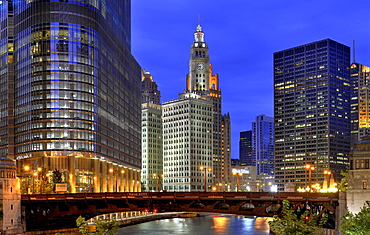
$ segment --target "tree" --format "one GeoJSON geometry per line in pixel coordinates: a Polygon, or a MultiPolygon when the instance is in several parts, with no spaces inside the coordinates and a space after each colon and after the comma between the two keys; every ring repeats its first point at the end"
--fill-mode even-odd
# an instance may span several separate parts
{"type": "Polygon", "coordinates": [[[51,187],[55,193],[55,188],[57,183],[61,183],[63,182],[62,173],[58,170],[54,170],[53,172],[52,170],[51,179],[51,187]]]}
{"type": "Polygon", "coordinates": [[[324,215],[319,221],[319,226],[316,222],[317,215],[305,211],[301,216],[297,216],[294,211],[289,208],[291,208],[289,200],[283,200],[282,219],[275,215],[273,220],[269,221],[269,225],[272,232],[273,232],[277,235],[313,235],[324,234],[322,227],[327,221],[327,216],[324,215]]]}
{"type": "Polygon", "coordinates": [[[77,228],[78,226],[80,232],[84,235],[116,235],[118,232],[118,224],[116,221],[112,220],[97,221],[95,229],[92,229],[92,227],[88,225],[84,217],[79,216],[77,220],[76,219],[77,228]]]}
{"type": "Polygon", "coordinates": [[[341,219],[340,226],[339,224],[339,229],[342,234],[353,235],[366,235],[370,234],[370,203],[368,200],[361,209],[359,213],[355,214],[347,210],[346,212],[341,219]]]}
{"type": "Polygon", "coordinates": [[[340,184],[339,182],[338,187],[339,191],[344,192],[346,192],[348,187],[348,173],[349,169],[347,167],[346,171],[341,171],[340,175],[344,177],[342,178],[340,184]]]}

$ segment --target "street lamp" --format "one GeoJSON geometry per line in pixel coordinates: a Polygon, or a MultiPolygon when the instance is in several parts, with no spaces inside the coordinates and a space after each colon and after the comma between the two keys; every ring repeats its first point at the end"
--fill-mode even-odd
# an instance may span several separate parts
{"type": "Polygon", "coordinates": [[[244,174],[241,172],[238,173],[234,171],[232,173],[235,177],[236,175],[236,188],[237,186],[236,192],[239,192],[240,184],[240,176],[241,176],[244,174]]]}
{"type": "Polygon", "coordinates": [[[31,190],[30,187],[30,181],[28,172],[30,171],[30,167],[27,165],[26,164],[23,168],[24,174],[22,177],[22,181],[20,182],[22,182],[21,186],[22,184],[22,190],[24,185],[26,187],[26,194],[29,194],[31,190]],[[23,183],[24,181],[24,184],[23,183]]]}
{"type": "Polygon", "coordinates": [[[203,166],[200,166],[199,169],[204,171],[204,192],[208,191],[207,190],[207,169],[208,171],[212,171],[212,170],[211,168],[207,168],[203,166]]]}
{"type": "Polygon", "coordinates": [[[315,167],[309,164],[306,164],[305,167],[309,172],[309,184],[307,186],[307,191],[311,192],[312,175],[312,171],[315,170],[315,167]]]}
{"type": "MultiPolygon", "coordinates": [[[[113,170],[115,169],[111,168],[109,170],[110,173],[114,173],[115,175],[115,191],[118,192],[118,170],[113,170]]],[[[120,173],[123,174],[126,172],[123,170],[121,170],[120,173]]]]}
{"type": "Polygon", "coordinates": [[[331,185],[330,186],[330,181],[332,172],[328,170],[325,170],[324,173],[325,177],[323,187],[324,190],[328,191],[328,189],[329,189],[331,185]]]}
{"type": "Polygon", "coordinates": [[[44,174],[43,169],[42,167],[37,167],[37,172],[39,172],[38,175],[39,173],[40,183],[39,181],[40,185],[40,189],[39,190],[40,194],[42,193],[43,179],[43,172],[44,174]]]}
{"type": "Polygon", "coordinates": [[[35,185],[34,178],[38,176],[38,173],[37,172],[33,172],[32,176],[33,174],[32,180],[33,188],[32,193],[35,193],[35,185]]]}
{"type": "Polygon", "coordinates": [[[156,178],[157,178],[158,182],[157,180],[157,191],[160,192],[161,190],[161,181],[163,174],[161,174],[153,173],[153,177],[156,178]]]}

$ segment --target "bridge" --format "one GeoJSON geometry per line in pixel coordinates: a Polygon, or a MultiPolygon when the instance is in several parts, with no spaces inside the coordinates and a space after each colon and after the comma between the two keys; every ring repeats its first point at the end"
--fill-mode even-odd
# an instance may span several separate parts
{"type": "Polygon", "coordinates": [[[321,216],[326,213],[329,219],[327,227],[334,229],[339,206],[339,193],[295,193],[291,192],[287,193],[283,192],[279,193],[259,192],[144,192],[121,192],[113,193],[87,193],[65,194],[44,194],[22,195],[22,201],[23,215],[26,222],[27,231],[39,229],[61,228],[74,227],[76,219],[81,215],[87,218],[91,218],[97,215],[116,212],[140,210],[157,211],[183,211],[225,213],[253,216],[272,216],[281,212],[283,200],[289,200],[292,205],[292,209],[298,214],[308,210],[321,216]]]}

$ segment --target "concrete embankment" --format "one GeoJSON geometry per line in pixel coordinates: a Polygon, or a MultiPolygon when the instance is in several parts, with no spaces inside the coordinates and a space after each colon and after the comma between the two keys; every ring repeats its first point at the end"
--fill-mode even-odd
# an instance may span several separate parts
{"type": "MultiPolygon", "coordinates": [[[[168,212],[170,213],[147,213],[130,217],[116,219],[119,224],[120,227],[146,222],[155,220],[173,218],[178,217],[178,213],[168,212]]],[[[70,235],[81,235],[77,228],[72,228],[70,229],[49,230],[39,231],[32,231],[24,233],[26,235],[53,235],[57,234],[70,235]]]]}

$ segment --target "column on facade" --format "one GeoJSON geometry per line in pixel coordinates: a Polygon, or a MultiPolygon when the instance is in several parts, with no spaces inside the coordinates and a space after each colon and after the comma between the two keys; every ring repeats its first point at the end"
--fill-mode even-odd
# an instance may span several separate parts
{"type": "Polygon", "coordinates": [[[122,168],[120,168],[124,170],[124,174],[121,174],[120,176],[120,180],[119,184],[120,192],[125,192],[126,190],[125,186],[127,175],[128,171],[127,173],[127,169],[126,167],[122,168]]]}
{"type": "Polygon", "coordinates": [[[114,172],[108,172],[110,171],[108,170],[112,168],[113,170],[114,171],[113,164],[111,163],[107,163],[107,168],[106,170],[108,178],[108,187],[107,192],[114,192],[114,181],[115,177],[114,176],[114,172]]]}
{"type": "Polygon", "coordinates": [[[75,167],[75,156],[68,156],[69,162],[69,175],[70,191],[72,193],[76,193],[76,184],[75,167]]]}
{"type": "Polygon", "coordinates": [[[135,191],[133,190],[134,188],[134,182],[135,184],[133,177],[134,179],[133,174],[133,169],[130,168],[129,171],[129,191],[131,192],[135,191]]]}
{"type": "Polygon", "coordinates": [[[134,186],[134,190],[135,192],[139,192],[140,191],[139,189],[140,183],[139,179],[140,179],[139,175],[139,171],[138,170],[134,170],[134,181],[135,179],[134,186]]]}
{"type": "Polygon", "coordinates": [[[105,161],[101,161],[101,192],[107,192],[108,179],[107,178],[107,162],[105,161]]]}
{"type": "Polygon", "coordinates": [[[93,186],[93,192],[97,192],[97,193],[101,192],[101,177],[99,177],[100,173],[99,168],[100,170],[100,160],[98,159],[92,159],[93,163],[93,168],[92,173],[93,171],[93,180],[92,178],[93,186]]]}
{"type": "Polygon", "coordinates": [[[126,168],[125,171],[126,172],[125,175],[125,192],[129,192],[130,191],[129,188],[129,179],[130,181],[129,176],[129,168],[126,168]]]}

